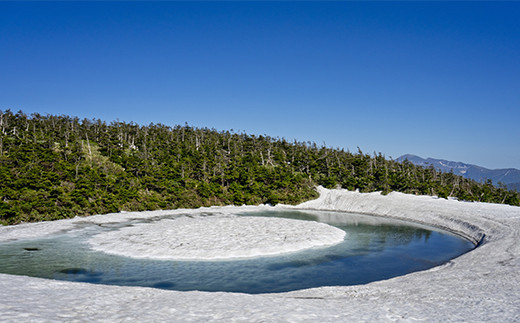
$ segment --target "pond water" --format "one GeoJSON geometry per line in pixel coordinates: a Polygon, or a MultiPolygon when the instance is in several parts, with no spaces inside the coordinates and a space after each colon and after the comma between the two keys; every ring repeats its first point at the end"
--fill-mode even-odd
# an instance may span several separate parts
{"type": "Polygon", "coordinates": [[[302,251],[278,255],[226,261],[188,261],[141,259],[107,254],[90,248],[88,241],[95,234],[141,223],[163,219],[169,216],[149,220],[136,219],[123,223],[94,224],[86,222],[79,225],[73,230],[44,238],[0,243],[0,272],[4,273],[53,279],[113,285],[140,286],[186,291],[191,290],[254,293],[282,292],[322,286],[351,285],[362,284],[394,277],[440,265],[474,248],[471,242],[448,232],[429,227],[401,221],[363,215],[336,212],[300,211],[270,211],[245,213],[239,215],[287,218],[323,222],[346,231],[344,242],[329,247],[313,248],[302,251]]]}

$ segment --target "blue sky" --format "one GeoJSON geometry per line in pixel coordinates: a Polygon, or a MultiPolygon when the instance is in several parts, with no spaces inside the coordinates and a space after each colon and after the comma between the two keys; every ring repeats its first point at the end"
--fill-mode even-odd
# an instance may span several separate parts
{"type": "Polygon", "coordinates": [[[119,120],[141,124],[158,123],[169,125],[181,124],[280,137],[357,151],[357,147],[368,153],[379,152],[394,159],[405,153],[477,164],[489,168],[520,168],[520,18],[520,2],[231,2],[0,2],[0,109],[45,114],[61,114],[112,121],[119,120]]]}

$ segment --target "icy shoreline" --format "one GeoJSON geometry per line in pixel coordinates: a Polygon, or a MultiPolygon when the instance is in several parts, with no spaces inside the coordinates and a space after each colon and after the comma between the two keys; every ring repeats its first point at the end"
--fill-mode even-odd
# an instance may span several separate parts
{"type": "MultiPolygon", "coordinates": [[[[307,202],[293,208],[345,211],[377,215],[413,221],[448,229],[475,241],[484,240],[478,248],[441,266],[384,281],[358,286],[325,287],[279,294],[251,295],[227,293],[181,292],[159,290],[148,288],[93,285],[0,274],[0,321],[122,321],[267,321],[319,321],[323,322],[352,321],[520,321],[520,207],[479,203],[470,203],[396,193],[383,196],[378,193],[361,193],[319,188],[320,196],[317,200],[307,202]]],[[[72,222],[81,222],[81,217],[73,220],[0,228],[0,241],[29,237],[70,229],[72,222]]],[[[156,216],[168,211],[119,214],[111,217],[131,218],[156,216]]],[[[225,212],[241,208],[223,207],[210,209],[225,212]]],[[[266,206],[256,207],[241,207],[245,210],[272,209],[266,206]]],[[[88,219],[102,223],[107,217],[97,216],[88,219]]],[[[186,213],[196,213],[202,210],[182,210],[186,213]]],[[[292,207],[278,206],[273,209],[292,207]]]]}

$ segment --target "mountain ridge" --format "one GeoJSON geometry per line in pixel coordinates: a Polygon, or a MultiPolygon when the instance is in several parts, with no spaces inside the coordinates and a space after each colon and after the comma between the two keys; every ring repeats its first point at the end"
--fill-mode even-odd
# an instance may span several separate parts
{"type": "Polygon", "coordinates": [[[189,126],[154,124],[143,126],[133,123],[83,119],[75,117],[17,113],[0,111],[0,224],[4,225],[127,211],[140,211],[162,209],[193,208],[218,205],[297,204],[317,197],[316,185],[387,194],[393,191],[444,198],[452,197],[460,200],[510,204],[520,207],[520,193],[433,169],[420,167],[409,162],[401,163],[378,154],[355,153],[297,141],[292,142],[263,135],[250,135],[189,126]]]}
{"type": "Polygon", "coordinates": [[[493,184],[498,186],[500,182],[510,189],[520,191],[520,170],[514,168],[494,169],[490,169],[477,165],[460,162],[450,161],[442,159],[437,159],[429,157],[427,159],[411,154],[404,154],[395,160],[401,162],[407,160],[413,164],[419,166],[427,167],[432,166],[436,169],[443,172],[452,172],[456,175],[459,175],[469,179],[472,179],[478,182],[484,183],[488,180],[491,180],[493,184]]]}

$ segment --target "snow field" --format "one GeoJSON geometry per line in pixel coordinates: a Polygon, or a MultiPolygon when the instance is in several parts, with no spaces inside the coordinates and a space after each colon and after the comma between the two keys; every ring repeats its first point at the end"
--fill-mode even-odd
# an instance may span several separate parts
{"type": "Polygon", "coordinates": [[[282,254],[315,247],[323,247],[343,242],[345,235],[344,231],[324,223],[278,218],[231,216],[201,216],[196,217],[181,217],[137,225],[99,234],[91,238],[89,242],[93,249],[107,253],[140,258],[187,260],[220,260],[282,254]]]}

